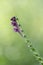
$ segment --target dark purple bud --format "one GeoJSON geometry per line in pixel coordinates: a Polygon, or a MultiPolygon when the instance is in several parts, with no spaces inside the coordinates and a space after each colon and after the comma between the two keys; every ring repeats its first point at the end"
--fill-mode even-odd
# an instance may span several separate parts
{"type": "Polygon", "coordinates": [[[10,23],[14,26],[17,26],[17,22],[13,21],[10,23]]]}
{"type": "Polygon", "coordinates": [[[19,29],[18,28],[14,28],[15,33],[16,32],[19,32],[19,29]]]}
{"type": "Polygon", "coordinates": [[[16,17],[12,17],[11,20],[12,21],[16,21],[16,17]]]}

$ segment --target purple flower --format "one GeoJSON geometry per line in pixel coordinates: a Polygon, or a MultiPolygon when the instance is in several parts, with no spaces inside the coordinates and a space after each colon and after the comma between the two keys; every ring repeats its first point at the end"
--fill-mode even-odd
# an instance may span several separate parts
{"type": "Polygon", "coordinates": [[[11,20],[12,21],[11,24],[13,25],[15,33],[16,32],[17,32],[22,36],[23,36],[21,32],[21,30],[17,21],[19,19],[15,17],[12,17],[11,20]]]}
{"type": "Polygon", "coordinates": [[[17,20],[19,19],[15,17],[13,17],[9,20],[13,21],[11,23],[12,25],[17,27],[18,25],[17,20]]]}
{"type": "Polygon", "coordinates": [[[12,17],[11,20],[12,22],[11,23],[12,25],[17,27],[16,17],[12,17]]]}
{"type": "Polygon", "coordinates": [[[17,20],[16,17],[12,17],[11,20],[12,22],[11,23],[14,27],[15,25],[14,31],[16,32],[20,32],[20,29],[18,24],[16,20],[17,20]]]}

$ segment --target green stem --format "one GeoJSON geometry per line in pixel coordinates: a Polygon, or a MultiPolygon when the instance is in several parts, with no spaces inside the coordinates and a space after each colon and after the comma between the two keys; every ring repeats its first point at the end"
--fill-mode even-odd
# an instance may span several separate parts
{"type": "MultiPolygon", "coordinates": [[[[34,57],[35,55],[35,58],[39,61],[41,65],[43,65],[43,60],[40,56],[40,55],[37,51],[32,45],[31,41],[27,39],[27,36],[25,35],[23,35],[24,40],[25,39],[28,47],[29,47],[33,54],[34,57]]],[[[23,32],[21,33],[23,34],[23,32]]]]}

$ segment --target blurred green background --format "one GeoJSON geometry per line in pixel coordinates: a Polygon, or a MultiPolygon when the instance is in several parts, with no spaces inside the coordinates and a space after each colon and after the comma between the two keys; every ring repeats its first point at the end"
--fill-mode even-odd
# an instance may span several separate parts
{"type": "Polygon", "coordinates": [[[11,24],[10,18],[14,16],[15,16],[19,18],[19,23],[23,26],[21,27],[25,30],[24,31],[27,35],[27,36],[31,41],[33,45],[38,51],[41,57],[43,57],[43,0],[0,0],[0,65],[40,65],[39,62],[38,62],[30,51],[30,50],[27,46],[25,42],[21,36],[17,33],[16,34],[13,30],[13,28],[11,24]]]}

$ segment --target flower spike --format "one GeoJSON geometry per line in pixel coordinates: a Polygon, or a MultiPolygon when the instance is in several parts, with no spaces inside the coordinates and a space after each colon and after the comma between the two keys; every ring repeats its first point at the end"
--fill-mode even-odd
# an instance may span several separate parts
{"type": "Polygon", "coordinates": [[[11,22],[12,20],[11,24],[13,25],[15,33],[16,32],[17,32],[25,39],[28,46],[32,52],[33,54],[40,63],[42,65],[43,65],[43,60],[40,56],[40,55],[37,51],[33,46],[30,40],[27,39],[27,35],[25,35],[23,30],[20,30],[23,28],[19,28],[22,26],[20,25],[19,25],[17,21],[19,19],[17,18],[15,16],[11,18],[11,22]]]}

